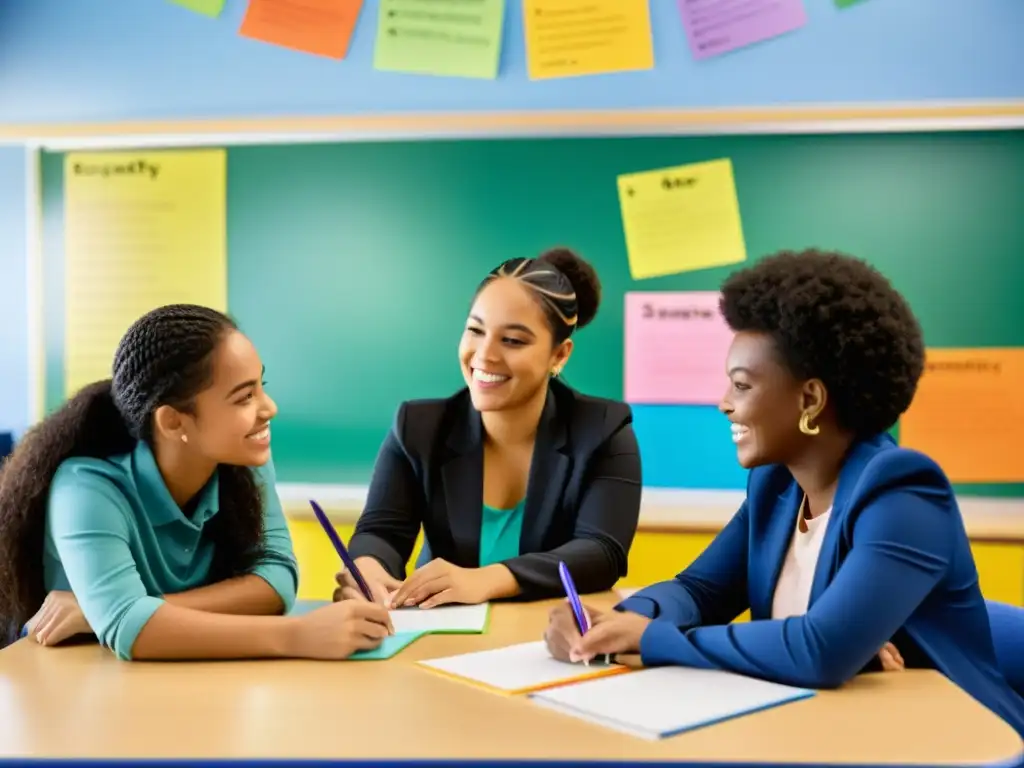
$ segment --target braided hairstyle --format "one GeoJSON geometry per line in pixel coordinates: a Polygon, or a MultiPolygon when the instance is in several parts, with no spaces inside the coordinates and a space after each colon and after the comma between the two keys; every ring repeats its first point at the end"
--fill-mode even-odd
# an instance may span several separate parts
{"type": "Polygon", "coordinates": [[[519,258],[510,259],[492,270],[483,280],[476,291],[477,296],[493,279],[508,278],[517,280],[531,291],[544,312],[556,346],[569,338],[572,333],[590,323],[596,315],[600,304],[602,289],[597,273],[587,261],[568,248],[558,247],[546,251],[535,259],[519,258]]]}
{"type": "MultiPolygon", "coordinates": [[[[37,610],[45,597],[42,568],[46,512],[50,484],[61,463],[72,457],[105,458],[133,451],[136,441],[153,441],[153,412],[163,404],[191,414],[195,396],[211,385],[214,352],[223,338],[238,327],[230,318],[210,308],[192,305],[170,305],[155,309],[134,322],[120,341],[113,362],[113,378],[87,385],[55,412],[27,432],[0,469],[0,616],[8,643],[37,610]]],[[[249,572],[262,555],[263,500],[261,487],[250,467],[219,465],[218,472],[220,509],[204,530],[215,546],[210,581],[219,581],[249,572]]]]}

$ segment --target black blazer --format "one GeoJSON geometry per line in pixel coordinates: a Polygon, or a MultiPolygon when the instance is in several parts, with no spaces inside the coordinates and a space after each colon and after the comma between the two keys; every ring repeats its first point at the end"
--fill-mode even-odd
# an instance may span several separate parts
{"type": "MultiPolygon", "coordinates": [[[[557,564],[565,560],[580,593],[609,590],[627,571],[627,556],[637,527],[641,497],[641,463],[628,404],[583,395],[553,379],[539,425],[528,482],[519,556],[504,562],[517,580],[524,601],[564,595],[557,564]]],[[[449,398],[404,402],[378,455],[366,503],[349,546],[352,557],[373,556],[396,578],[402,579],[422,524],[429,553],[461,567],[478,567],[483,500],[483,431],[480,415],[473,406],[467,388],[449,398]]]]}

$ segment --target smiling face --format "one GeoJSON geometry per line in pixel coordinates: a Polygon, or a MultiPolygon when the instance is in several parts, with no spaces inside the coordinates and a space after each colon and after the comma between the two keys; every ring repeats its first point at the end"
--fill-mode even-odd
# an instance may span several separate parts
{"type": "Polygon", "coordinates": [[[181,420],[178,427],[185,436],[190,449],[215,463],[243,466],[261,466],[270,459],[270,422],[277,413],[277,406],[263,388],[263,365],[255,348],[249,339],[238,331],[229,331],[215,348],[212,359],[212,383],[195,397],[192,412],[164,416],[172,425],[176,417],[181,420]]]}
{"type": "Polygon", "coordinates": [[[546,317],[530,289],[514,278],[497,278],[488,283],[479,293],[471,308],[459,349],[459,357],[464,378],[469,388],[474,407],[480,412],[515,409],[546,393],[550,373],[563,367],[571,352],[572,343],[569,339],[553,347],[553,336],[546,317]]]}
{"type": "Polygon", "coordinates": [[[801,382],[780,361],[771,338],[766,333],[740,332],[734,336],[727,359],[727,372],[731,383],[719,407],[732,423],[732,432],[739,462],[746,469],[767,464],[788,463],[803,450],[809,437],[800,432],[799,425],[802,412],[820,413],[824,393],[819,381],[801,382]]]}

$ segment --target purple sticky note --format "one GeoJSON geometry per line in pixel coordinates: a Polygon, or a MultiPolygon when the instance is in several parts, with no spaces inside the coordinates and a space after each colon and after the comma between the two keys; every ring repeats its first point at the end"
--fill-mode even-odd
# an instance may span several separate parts
{"type": "Polygon", "coordinates": [[[806,24],[806,14],[802,0],[679,0],[683,22],[693,55],[698,60],[718,55],[789,32],[806,24]]]}

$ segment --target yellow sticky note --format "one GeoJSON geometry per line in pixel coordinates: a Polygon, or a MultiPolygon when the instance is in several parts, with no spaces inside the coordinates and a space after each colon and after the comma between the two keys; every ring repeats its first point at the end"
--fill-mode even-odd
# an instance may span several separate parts
{"type": "Polygon", "coordinates": [[[533,80],[651,69],[654,65],[653,45],[648,0],[524,0],[523,13],[529,78],[533,80]]]}
{"type": "Polygon", "coordinates": [[[226,311],[227,297],[226,224],[226,153],[222,150],[71,153],[65,159],[65,365],[66,395],[71,396],[87,383],[111,377],[113,356],[120,338],[134,320],[153,308],[170,303],[194,303],[226,311]]]}
{"type": "Polygon", "coordinates": [[[743,262],[747,257],[731,159],[718,160],[618,176],[618,187],[631,275],[636,280],[743,262]]]}
{"type": "Polygon", "coordinates": [[[1024,482],[1024,455],[1016,439],[1024,425],[1024,404],[1019,395],[1024,382],[1024,348],[929,348],[926,354],[926,367],[911,405],[899,423],[899,441],[901,445],[921,451],[939,463],[952,482],[971,483],[1024,482]]]}

